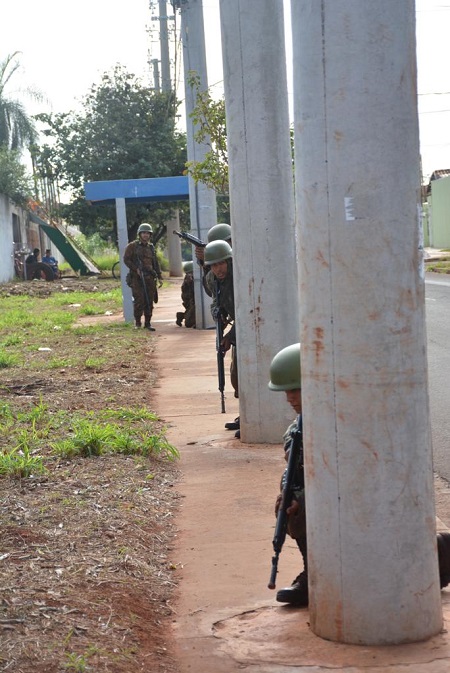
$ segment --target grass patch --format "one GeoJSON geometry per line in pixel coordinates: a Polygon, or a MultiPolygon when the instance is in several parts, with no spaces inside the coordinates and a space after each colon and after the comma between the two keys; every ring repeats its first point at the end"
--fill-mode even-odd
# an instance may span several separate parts
{"type": "Polygon", "coordinates": [[[426,263],[426,267],[427,271],[430,271],[440,273],[450,273],[450,256],[441,257],[441,259],[433,262],[426,263]]]}
{"type": "Polygon", "coordinates": [[[134,402],[136,395],[148,400],[148,393],[141,389],[143,377],[141,363],[142,348],[149,348],[148,335],[138,334],[123,322],[77,326],[82,316],[105,312],[105,307],[115,312],[121,311],[121,291],[113,287],[114,281],[104,292],[100,281],[92,292],[81,291],[59,292],[44,296],[8,295],[2,298],[0,363],[0,431],[3,437],[1,455],[0,477],[23,478],[53,470],[58,461],[79,458],[98,458],[104,456],[136,456],[140,459],[155,458],[172,461],[178,457],[178,451],[168,443],[159,419],[150,409],[134,402]]]}
{"type": "Polygon", "coordinates": [[[0,349],[0,369],[10,368],[19,365],[19,360],[18,356],[4,351],[0,349]]]}

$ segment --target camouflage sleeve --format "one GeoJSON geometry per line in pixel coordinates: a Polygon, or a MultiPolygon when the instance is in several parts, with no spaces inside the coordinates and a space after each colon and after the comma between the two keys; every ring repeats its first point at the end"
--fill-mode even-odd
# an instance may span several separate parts
{"type": "Polygon", "coordinates": [[[218,304],[215,283],[215,276],[211,273],[206,276],[206,280],[207,286],[210,292],[209,296],[211,296],[212,300],[210,308],[212,316],[216,321],[219,308],[218,304]]]}
{"type": "Polygon", "coordinates": [[[162,279],[161,271],[155,247],[152,245],[153,266],[155,272],[158,279],[162,279]]]}
{"type": "Polygon", "coordinates": [[[207,295],[211,297],[213,296],[213,292],[210,285],[210,281],[214,286],[214,279],[212,271],[211,271],[209,266],[207,267],[203,267],[202,284],[205,291],[207,295]],[[211,282],[211,276],[213,277],[211,282]],[[207,269],[207,271],[204,270],[207,269]]]}
{"type": "Polygon", "coordinates": [[[137,271],[137,267],[135,262],[136,260],[135,247],[135,243],[133,242],[127,245],[124,252],[123,259],[124,264],[132,271],[137,271]]]}
{"type": "Polygon", "coordinates": [[[297,427],[297,420],[294,421],[294,422],[289,425],[285,432],[283,436],[283,447],[285,452],[289,451],[292,444],[293,436],[294,433],[297,427]]]}

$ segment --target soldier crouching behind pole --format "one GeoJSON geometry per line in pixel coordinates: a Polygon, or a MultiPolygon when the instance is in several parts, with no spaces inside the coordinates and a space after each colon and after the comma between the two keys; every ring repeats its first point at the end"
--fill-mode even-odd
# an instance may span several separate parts
{"type": "Polygon", "coordinates": [[[184,319],[186,328],[196,328],[195,305],[194,280],[193,275],[193,261],[188,261],[183,263],[183,269],[185,274],[181,288],[181,299],[185,312],[176,312],[176,324],[181,327],[184,319]]]}
{"type": "MultiPolygon", "coordinates": [[[[235,322],[235,316],[233,278],[232,250],[229,244],[222,240],[217,240],[207,244],[205,248],[204,261],[210,268],[210,273],[207,274],[206,279],[210,293],[213,298],[211,306],[211,311],[215,320],[221,320],[224,327],[235,322]]],[[[221,346],[224,354],[231,349],[232,355],[230,369],[230,379],[235,392],[235,397],[239,398],[235,324],[224,336],[221,346]]],[[[226,429],[236,429],[235,437],[240,439],[240,424],[236,421],[232,423],[225,424],[226,429]]]]}
{"type": "Polygon", "coordinates": [[[131,270],[126,279],[131,288],[133,296],[133,305],[135,324],[136,329],[142,327],[142,315],[144,315],[144,328],[155,331],[151,324],[154,302],[157,289],[156,283],[158,278],[160,287],[162,283],[161,272],[155,249],[151,241],[153,230],[150,224],[142,223],[137,230],[138,238],[127,245],[123,258],[124,264],[131,270]]]}
{"type": "MultiPolygon", "coordinates": [[[[305,487],[303,457],[303,439],[296,461],[292,482],[287,488],[287,469],[283,474],[281,482],[281,493],[277,498],[275,509],[277,520],[276,534],[280,517],[280,508],[284,504],[286,517],[281,516],[287,522],[285,531],[295,540],[302,556],[304,569],[294,580],[290,587],[280,589],[276,595],[276,601],[299,607],[307,607],[309,603],[308,582],[307,537],[307,521],[305,505],[305,487]]],[[[271,362],[269,388],[274,391],[284,391],[288,402],[298,415],[296,421],[288,427],[283,437],[286,461],[299,433],[301,438],[302,426],[301,416],[302,412],[301,384],[300,344],[296,343],[280,350],[271,362]]],[[[450,583],[450,532],[437,533],[437,543],[440,583],[441,589],[450,583]]],[[[277,544],[274,537],[275,562],[269,587],[274,589],[278,558],[284,539],[281,533],[281,544],[277,544]]]]}

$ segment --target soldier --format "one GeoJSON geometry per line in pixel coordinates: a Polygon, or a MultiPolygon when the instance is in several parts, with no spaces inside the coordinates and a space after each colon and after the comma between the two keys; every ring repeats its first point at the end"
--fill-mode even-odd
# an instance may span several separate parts
{"type": "Polygon", "coordinates": [[[129,243],[125,249],[123,260],[125,265],[130,269],[129,282],[132,292],[135,323],[135,328],[140,328],[142,324],[141,320],[144,313],[144,328],[155,331],[151,324],[154,300],[157,289],[155,280],[159,279],[159,285],[162,286],[162,277],[154,246],[151,242],[153,230],[150,224],[142,223],[139,227],[137,240],[129,243]]]}
{"type": "MultiPolygon", "coordinates": [[[[307,525],[305,503],[305,489],[303,459],[303,451],[301,451],[293,486],[293,500],[287,510],[288,518],[288,533],[295,540],[303,558],[304,569],[294,580],[291,586],[278,591],[276,597],[277,602],[285,603],[299,607],[307,607],[309,602],[308,591],[307,537],[306,533],[307,525]]],[[[299,416],[302,412],[301,384],[300,344],[296,343],[279,351],[272,361],[270,368],[270,376],[269,389],[276,391],[284,391],[288,402],[299,416]]],[[[450,583],[450,533],[444,532],[437,535],[437,542],[440,580],[441,589],[450,583]]],[[[285,454],[287,460],[293,437],[297,425],[297,420],[288,427],[283,437],[285,454]]],[[[279,494],[274,508],[277,515],[281,499],[279,494]]],[[[284,486],[285,472],[281,482],[281,491],[284,486]]]]}
{"type": "MultiPolygon", "coordinates": [[[[231,246],[231,225],[224,223],[218,223],[209,229],[207,236],[208,243],[218,240],[224,240],[231,246]]],[[[209,266],[204,264],[204,254],[205,248],[197,246],[195,248],[195,255],[198,262],[203,268],[203,273],[205,278],[209,270],[209,266]]],[[[205,291],[209,292],[205,282],[204,285],[205,291]]]]}
{"type": "Polygon", "coordinates": [[[183,267],[185,274],[181,288],[181,295],[182,303],[186,311],[176,313],[176,324],[181,327],[184,319],[186,328],[195,328],[196,324],[195,309],[194,279],[193,276],[193,261],[183,262],[183,267]]]}
{"type": "MultiPolygon", "coordinates": [[[[215,320],[222,320],[225,327],[235,321],[233,277],[232,250],[229,244],[222,240],[216,240],[206,245],[204,259],[205,263],[209,265],[211,270],[206,279],[213,301],[211,305],[211,311],[215,320]]],[[[234,389],[234,395],[238,399],[238,378],[236,345],[235,324],[224,336],[222,346],[225,353],[231,348],[230,380],[234,389]]],[[[237,418],[233,423],[226,423],[227,429],[236,429],[235,437],[240,438],[239,422],[237,418]]]]}

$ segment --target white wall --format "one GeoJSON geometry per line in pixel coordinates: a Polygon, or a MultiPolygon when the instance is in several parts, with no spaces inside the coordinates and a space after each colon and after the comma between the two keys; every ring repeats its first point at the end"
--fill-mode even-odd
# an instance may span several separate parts
{"type": "Polygon", "coordinates": [[[14,279],[14,244],[12,218],[14,212],[20,219],[20,224],[23,246],[27,248],[27,233],[26,229],[27,213],[19,207],[14,204],[7,196],[0,194],[0,282],[7,282],[14,279]]]}

